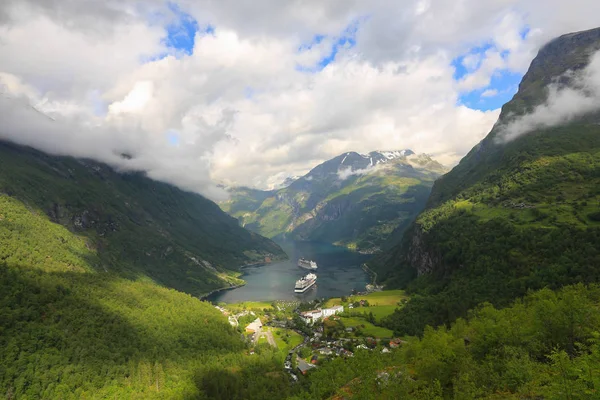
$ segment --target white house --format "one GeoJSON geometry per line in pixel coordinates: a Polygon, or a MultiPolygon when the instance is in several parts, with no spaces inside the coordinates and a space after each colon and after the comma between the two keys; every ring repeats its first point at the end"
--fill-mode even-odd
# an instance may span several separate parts
{"type": "Polygon", "coordinates": [[[344,310],[344,306],[338,305],[340,306],[335,306],[330,308],[320,309],[310,311],[302,312],[300,317],[308,324],[313,324],[321,319],[329,317],[338,313],[342,313],[344,310]]]}
{"type": "Polygon", "coordinates": [[[344,311],[344,307],[342,305],[338,305],[333,307],[324,309],[322,310],[323,316],[323,318],[326,318],[330,316],[334,315],[338,313],[342,313],[344,311]]]}
{"type": "Polygon", "coordinates": [[[323,316],[322,310],[320,309],[316,309],[318,310],[314,310],[303,312],[301,314],[301,318],[308,324],[312,324],[315,322],[320,320],[323,316]]]}

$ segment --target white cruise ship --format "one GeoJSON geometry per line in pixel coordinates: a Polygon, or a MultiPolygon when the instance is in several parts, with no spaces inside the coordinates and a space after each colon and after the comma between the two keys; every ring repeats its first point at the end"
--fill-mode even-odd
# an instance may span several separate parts
{"type": "Polygon", "coordinates": [[[303,293],[313,286],[316,282],[317,278],[316,274],[310,273],[296,281],[294,293],[303,293]]]}
{"type": "Polygon", "coordinates": [[[303,258],[300,258],[298,262],[298,266],[305,269],[312,270],[316,270],[318,267],[316,262],[311,260],[307,260],[303,258]]]}

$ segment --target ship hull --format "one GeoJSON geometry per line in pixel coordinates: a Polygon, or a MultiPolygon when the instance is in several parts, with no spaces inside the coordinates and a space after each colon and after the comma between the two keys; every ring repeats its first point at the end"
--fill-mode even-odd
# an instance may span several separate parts
{"type": "Polygon", "coordinates": [[[316,284],[316,280],[315,280],[310,283],[310,284],[303,288],[295,288],[294,292],[297,293],[303,293],[310,289],[312,287],[316,284]]]}
{"type": "Polygon", "coordinates": [[[306,266],[298,264],[298,267],[308,270],[317,270],[317,268],[314,268],[310,266],[306,266]]]}

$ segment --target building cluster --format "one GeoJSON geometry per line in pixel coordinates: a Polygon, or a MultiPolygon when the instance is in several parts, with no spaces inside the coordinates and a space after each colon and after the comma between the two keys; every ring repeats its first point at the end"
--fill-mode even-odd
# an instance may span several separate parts
{"type": "Polygon", "coordinates": [[[327,318],[333,315],[344,312],[344,307],[340,305],[333,307],[308,311],[300,313],[301,318],[308,324],[311,325],[318,321],[322,319],[327,318]]]}

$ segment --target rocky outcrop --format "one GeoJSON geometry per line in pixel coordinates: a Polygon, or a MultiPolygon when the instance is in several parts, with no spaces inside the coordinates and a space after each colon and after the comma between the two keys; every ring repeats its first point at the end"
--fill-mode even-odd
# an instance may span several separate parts
{"type": "Polygon", "coordinates": [[[430,246],[427,244],[426,235],[420,227],[416,225],[412,232],[410,239],[410,246],[408,249],[406,258],[410,266],[416,270],[418,275],[430,273],[441,268],[441,255],[430,246]]]}

